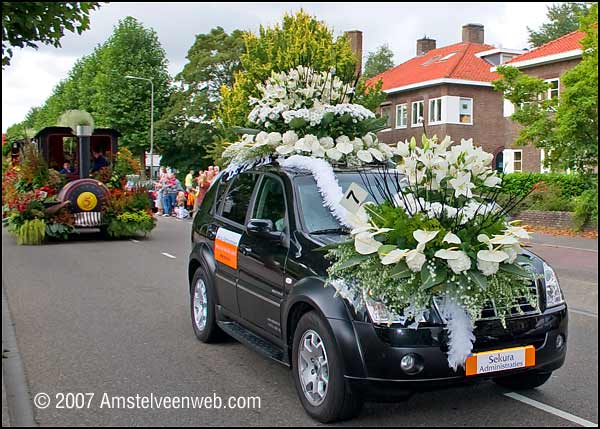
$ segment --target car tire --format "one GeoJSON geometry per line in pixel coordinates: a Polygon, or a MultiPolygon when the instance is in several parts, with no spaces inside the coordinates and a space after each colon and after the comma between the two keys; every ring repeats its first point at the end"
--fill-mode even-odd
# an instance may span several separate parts
{"type": "Polygon", "coordinates": [[[501,386],[516,390],[524,390],[537,388],[547,382],[551,376],[553,372],[530,372],[526,373],[522,373],[503,377],[494,378],[494,382],[501,386]]]}
{"type": "Polygon", "coordinates": [[[203,268],[198,268],[193,277],[190,289],[190,310],[193,329],[196,336],[199,340],[205,343],[215,342],[223,338],[224,334],[222,330],[217,325],[215,312],[216,302],[213,288],[211,283],[203,268]]]}
{"type": "Polygon", "coordinates": [[[352,392],[348,383],[344,376],[344,371],[341,354],[334,341],[329,326],[316,312],[312,311],[303,315],[299,321],[295,331],[293,340],[292,369],[294,381],[298,395],[307,413],[316,420],[322,423],[329,423],[349,419],[360,413],[363,403],[362,399],[352,392]],[[319,398],[319,393],[314,394],[314,382],[306,386],[306,379],[314,376],[317,386],[324,386],[324,379],[327,380],[323,395],[319,398]],[[319,367],[311,368],[307,357],[314,353],[311,359],[320,360],[314,364],[319,367]]]}

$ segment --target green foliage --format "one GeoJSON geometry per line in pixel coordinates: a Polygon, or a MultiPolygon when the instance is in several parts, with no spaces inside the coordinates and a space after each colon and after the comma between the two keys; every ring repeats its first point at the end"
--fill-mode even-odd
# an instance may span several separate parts
{"type": "Polygon", "coordinates": [[[579,174],[543,173],[511,173],[504,175],[503,182],[502,181],[503,193],[524,196],[533,190],[536,184],[543,182],[549,185],[558,187],[565,198],[571,199],[594,187],[594,182],[598,178],[579,174]]]}
{"type": "Polygon", "coordinates": [[[586,224],[590,223],[597,228],[598,222],[598,188],[595,189],[590,189],[581,194],[580,196],[575,199],[574,210],[574,220],[576,229],[581,230],[586,224]]]}
{"type": "Polygon", "coordinates": [[[45,229],[45,236],[53,238],[59,240],[68,240],[70,234],[74,233],[76,230],[72,225],[57,223],[49,223],[51,224],[46,224],[45,229]]]}
{"type": "Polygon", "coordinates": [[[15,234],[17,239],[17,245],[37,245],[42,244],[45,234],[46,225],[43,219],[25,220],[23,224],[16,228],[15,234]]]}
{"type": "Polygon", "coordinates": [[[299,65],[309,66],[317,71],[327,71],[335,67],[336,75],[347,82],[352,81],[355,72],[356,58],[345,35],[334,39],[333,33],[325,24],[302,10],[294,15],[288,14],[284,16],[282,26],[278,24],[272,27],[260,27],[258,36],[247,32],[244,36],[246,50],[241,56],[241,70],[235,74],[235,79],[232,87],[224,86],[222,90],[222,100],[219,106],[217,116],[225,128],[245,125],[250,108],[247,98],[260,96],[258,85],[266,80],[274,72],[287,71],[299,65]]]}
{"type": "Polygon", "coordinates": [[[2,43],[2,67],[9,65],[13,54],[12,47],[32,47],[37,49],[37,42],[60,48],[60,40],[66,30],[80,34],[89,28],[90,21],[89,16],[90,12],[100,7],[100,2],[2,2],[2,22],[3,26],[2,43]]]}
{"type": "Polygon", "coordinates": [[[544,44],[560,37],[578,29],[579,25],[579,20],[581,16],[585,15],[589,8],[588,4],[581,2],[566,2],[568,3],[556,4],[547,7],[547,17],[549,22],[543,24],[539,30],[535,30],[527,27],[529,35],[529,43],[534,47],[538,47],[544,44]]]}
{"type": "Polygon", "coordinates": [[[395,66],[393,61],[394,54],[387,44],[384,45],[380,46],[373,52],[368,53],[364,68],[364,77],[369,78],[375,76],[395,66]]]}
{"type": "Polygon", "coordinates": [[[46,185],[49,175],[49,170],[47,165],[36,145],[32,144],[27,144],[22,147],[20,155],[20,174],[22,181],[16,186],[21,188],[22,191],[30,190],[34,188],[38,188],[46,185]]]}
{"type": "Polygon", "coordinates": [[[127,212],[118,215],[110,220],[107,229],[109,235],[114,238],[121,238],[132,237],[140,233],[144,233],[145,236],[155,227],[156,221],[154,217],[143,210],[137,210],[139,211],[127,212]]]}
{"type": "Polygon", "coordinates": [[[244,48],[243,33],[237,30],[228,35],[220,26],[205,34],[198,34],[194,43],[187,53],[188,62],[175,78],[175,84],[162,118],[155,125],[163,164],[172,166],[180,171],[189,171],[189,169],[205,169],[211,162],[212,158],[209,148],[215,139],[220,136],[218,127],[212,119],[221,98],[221,87],[231,87],[234,74],[239,68],[241,55],[244,48]]]}

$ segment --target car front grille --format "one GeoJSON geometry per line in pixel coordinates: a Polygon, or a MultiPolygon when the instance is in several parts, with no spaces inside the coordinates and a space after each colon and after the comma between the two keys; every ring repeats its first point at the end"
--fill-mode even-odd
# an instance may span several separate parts
{"type": "Polygon", "coordinates": [[[489,320],[498,319],[501,314],[505,314],[509,317],[540,314],[539,303],[539,292],[540,288],[539,279],[531,282],[529,289],[531,294],[534,298],[534,304],[531,303],[527,296],[518,297],[510,308],[497,306],[493,300],[487,302],[481,312],[480,320],[489,320]]]}

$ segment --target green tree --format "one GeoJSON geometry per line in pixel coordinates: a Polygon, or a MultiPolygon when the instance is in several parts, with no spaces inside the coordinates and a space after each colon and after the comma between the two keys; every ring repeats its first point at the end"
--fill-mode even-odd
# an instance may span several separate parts
{"type": "Polygon", "coordinates": [[[12,47],[32,47],[37,49],[39,43],[60,47],[60,40],[64,35],[65,29],[80,34],[89,28],[90,21],[89,16],[90,12],[100,7],[100,2],[2,2],[2,21],[3,25],[2,44],[2,67],[9,65],[13,54],[12,47]]]}
{"type": "Polygon", "coordinates": [[[206,167],[210,162],[205,158],[207,149],[219,132],[212,120],[221,97],[220,90],[223,86],[230,87],[233,82],[233,76],[240,66],[240,57],[244,48],[243,33],[237,30],[228,35],[220,26],[205,34],[199,34],[187,55],[188,62],[175,78],[175,85],[162,118],[156,124],[157,132],[161,137],[160,150],[163,164],[172,166],[181,171],[206,167]]]}
{"type": "Polygon", "coordinates": [[[272,27],[260,27],[259,34],[244,33],[245,51],[241,56],[241,70],[237,72],[232,87],[222,87],[222,99],[218,111],[218,118],[225,128],[247,124],[247,116],[251,109],[248,103],[248,96],[259,97],[258,84],[263,82],[274,72],[286,71],[299,65],[307,65],[319,71],[327,71],[335,67],[337,77],[351,81],[355,72],[356,58],[346,37],[342,36],[334,39],[333,32],[325,24],[302,10],[294,15],[288,14],[284,15],[283,22],[272,27]]]}
{"type": "MultiPolygon", "coordinates": [[[[98,126],[106,126],[118,129],[123,135],[119,142],[143,160],[145,150],[150,148],[150,109],[151,87],[149,82],[125,78],[129,75],[151,79],[154,86],[154,121],[160,118],[168,102],[170,77],[168,73],[166,55],[154,30],[145,27],[133,17],[126,17],[119,22],[110,38],[88,61],[97,67],[92,71],[84,67],[77,91],[85,90],[85,85],[90,85],[94,88],[86,97],[91,100],[91,109],[88,110],[94,117],[98,126]],[[87,72],[90,81],[85,77],[87,72]]],[[[83,108],[86,101],[81,99],[79,108],[83,108]]]]}
{"type": "Polygon", "coordinates": [[[393,60],[394,54],[387,44],[384,45],[380,46],[373,52],[369,52],[364,67],[364,77],[369,78],[375,76],[395,66],[393,60]]]}
{"type": "Polygon", "coordinates": [[[527,27],[529,35],[528,41],[534,47],[538,47],[546,43],[578,29],[579,27],[579,18],[586,14],[589,7],[586,3],[580,2],[569,2],[567,3],[557,4],[547,7],[547,17],[549,22],[543,24],[538,31],[527,27]]]}
{"type": "Polygon", "coordinates": [[[546,163],[556,169],[570,168],[582,172],[591,170],[598,164],[598,7],[595,3],[581,20],[581,29],[587,36],[582,40],[583,57],[580,63],[561,77],[564,88],[559,98],[547,99],[546,94],[549,86],[542,80],[525,74],[514,67],[506,66],[498,67],[498,73],[503,77],[493,82],[494,89],[503,93],[504,97],[513,103],[516,107],[511,119],[522,126],[515,143],[516,145],[532,143],[546,150],[546,163]]]}

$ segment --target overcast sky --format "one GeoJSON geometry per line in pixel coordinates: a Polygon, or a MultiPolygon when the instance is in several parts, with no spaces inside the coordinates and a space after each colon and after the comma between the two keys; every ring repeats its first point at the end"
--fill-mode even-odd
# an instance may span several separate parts
{"type": "Polygon", "coordinates": [[[119,20],[130,15],[141,21],[144,25],[155,29],[166,52],[169,62],[169,72],[174,75],[181,70],[186,61],[186,55],[197,34],[209,32],[212,27],[221,26],[228,32],[237,29],[256,31],[260,25],[272,25],[280,22],[284,12],[294,12],[302,8],[324,21],[339,35],[348,30],[363,30],[363,55],[383,44],[388,44],[394,53],[394,62],[398,64],[415,56],[416,40],[426,35],[437,40],[438,47],[461,41],[461,25],[468,23],[479,23],[485,26],[485,43],[506,48],[527,48],[527,27],[538,28],[546,19],[547,6],[552,2],[538,3],[330,3],[325,2],[233,3],[122,3],[112,2],[91,13],[91,28],[80,36],[69,32],[61,41],[62,48],[42,46],[37,51],[30,48],[16,49],[11,64],[2,71],[2,127],[3,133],[11,125],[22,120],[31,107],[42,105],[56,84],[65,77],[77,58],[90,53],[96,45],[106,40],[119,20]]]}

